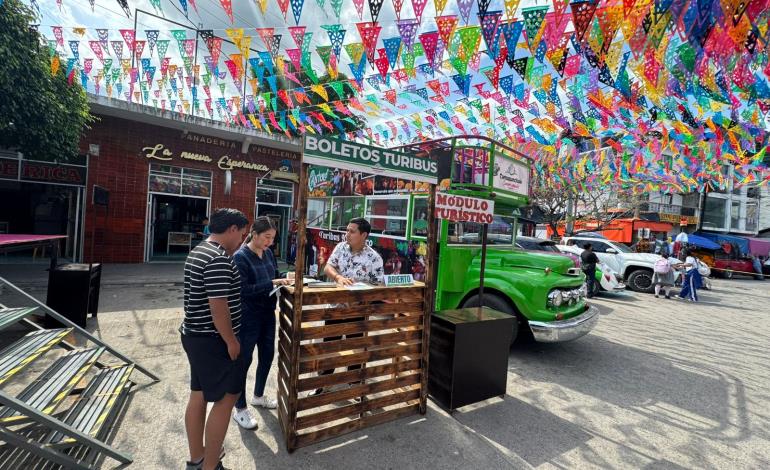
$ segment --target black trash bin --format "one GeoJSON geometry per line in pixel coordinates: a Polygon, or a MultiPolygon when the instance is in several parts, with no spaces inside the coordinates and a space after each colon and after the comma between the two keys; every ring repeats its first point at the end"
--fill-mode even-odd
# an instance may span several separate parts
{"type": "MultiPolygon", "coordinates": [[[[50,272],[46,304],[54,310],[81,327],[85,327],[88,312],[95,317],[98,312],[98,307],[101,276],[101,264],[97,263],[91,264],[81,264],[72,263],[60,265],[50,272]]],[[[60,327],[62,325],[48,314],[46,320],[46,328],[60,327]]]]}

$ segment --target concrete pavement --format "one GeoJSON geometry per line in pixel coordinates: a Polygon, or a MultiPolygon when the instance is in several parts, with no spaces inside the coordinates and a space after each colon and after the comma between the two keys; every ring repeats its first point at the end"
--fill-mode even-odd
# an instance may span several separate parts
{"type": "MultiPolygon", "coordinates": [[[[528,344],[512,349],[509,358],[508,391],[506,397],[463,408],[450,415],[429,402],[429,412],[286,453],[275,411],[254,410],[261,429],[245,432],[232,423],[225,443],[227,468],[559,468],[770,468],[770,308],[770,283],[748,280],[714,280],[714,291],[702,292],[702,302],[695,304],[628,292],[595,298],[602,315],[594,332],[574,342],[561,344],[528,344]]],[[[122,287],[109,285],[103,287],[99,319],[89,319],[89,329],[161,376],[163,381],[135,393],[113,444],[135,456],[134,468],[153,469],[181,468],[187,456],[183,412],[187,397],[187,363],[176,331],[182,317],[180,287],[172,285],[144,287],[140,284],[122,287]]],[[[275,364],[268,382],[268,393],[276,394],[275,364]]],[[[116,463],[108,460],[103,468],[117,468],[116,463]]]]}
{"type": "MultiPolygon", "coordinates": [[[[104,264],[102,268],[102,286],[115,287],[129,286],[150,287],[173,285],[183,285],[183,262],[167,263],[104,264]]],[[[21,287],[38,290],[46,288],[48,281],[48,263],[41,262],[33,264],[0,264],[0,276],[5,278],[21,287]]],[[[279,261],[279,269],[285,271],[288,266],[284,263],[279,261]]]]}

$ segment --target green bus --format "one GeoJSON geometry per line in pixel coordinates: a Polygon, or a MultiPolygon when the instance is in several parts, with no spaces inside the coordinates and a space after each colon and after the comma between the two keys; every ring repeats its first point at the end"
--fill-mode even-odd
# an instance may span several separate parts
{"type": "MultiPolygon", "coordinates": [[[[530,169],[528,160],[513,149],[487,138],[465,136],[414,144],[399,150],[419,156],[437,159],[439,172],[439,192],[494,200],[495,215],[487,231],[487,249],[483,301],[483,305],[516,316],[514,338],[531,335],[539,342],[567,341],[583,336],[593,328],[598,318],[597,309],[585,302],[584,276],[569,257],[557,254],[521,250],[515,247],[518,208],[527,204],[530,169]]],[[[335,245],[344,240],[346,224],[354,217],[366,217],[373,226],[368,243],[382,255],[386,274],[410,274],[417,280],[424,280],[428,212],[427,185],[379,174],[367,174],[345,169],[311,166],[309,172],[306,265],[311,276],[322,275],[324,265],[335,245]]],[[[438,220],[436,310],[478,306],[480,302],[481,223],[438,220]]]]}

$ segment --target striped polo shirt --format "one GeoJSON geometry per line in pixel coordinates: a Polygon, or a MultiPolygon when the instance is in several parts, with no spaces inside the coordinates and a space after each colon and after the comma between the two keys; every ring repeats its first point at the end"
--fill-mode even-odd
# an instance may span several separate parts
{"type": "Polygon", "coordinates": [[[214,325],[208,298],[227,298],[234,333],[238,333],[241,321],[241,299],[240,292],[241,286],[240,275],[236,265],[233,260],[218,243],[206,240],[196,246],[187,257],[184,270],[184,308],[185,316],[180,331],[186,335],[219,335],[214,325]]]}

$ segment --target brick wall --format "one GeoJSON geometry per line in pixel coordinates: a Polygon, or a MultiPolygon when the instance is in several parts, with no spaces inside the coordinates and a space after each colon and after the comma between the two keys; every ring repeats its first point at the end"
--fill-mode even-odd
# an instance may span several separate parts
{"type": "Polygon", "coordinates": [[[181,167],[208,170],[212,172],[211,208],[232,207],[243,211],[250,219],[254,217],[256,178],[265,172],[241,169],[234,169],[231,195],[224,195],[225,172],[217,167],[217,160],[224,154],[235,159],[264,164],[271,169],[277,169],[281,159],[273,155],[266,155],[254,149],[247,154],[241,154],[240,142],[233,147],[192,141],[181,131],[108,116],[98,116],[99,121],[94,123],[81,141],[81,151],[87,152],[90,144],[99,144],[99,156],[91,156],[89,165],[84,236],[84,262],[133,263],[143,261],[145,240],[145,227],[147,211],[149,162],[164,163],[181,167]],[[162,144],[174,153],[171,161],[148,160],[145,156],[144,147],[153,147],[158,144],[162,144]],[[94,184],[106,188],[109,192],[109,207],[95,206],[91,203],[94,184]],[[183,160],[178,156],[183,152],[189,152],[211,156],[211,163],[183,160]]]}

